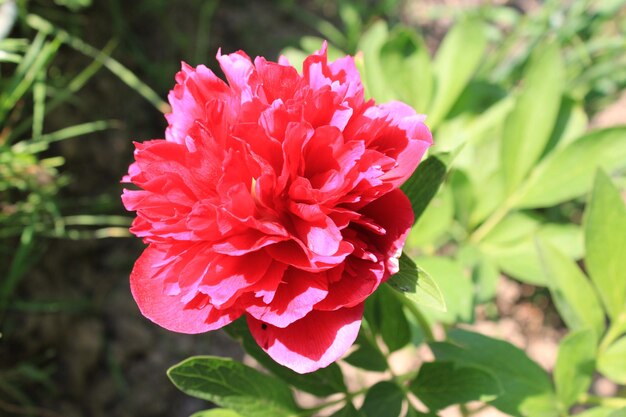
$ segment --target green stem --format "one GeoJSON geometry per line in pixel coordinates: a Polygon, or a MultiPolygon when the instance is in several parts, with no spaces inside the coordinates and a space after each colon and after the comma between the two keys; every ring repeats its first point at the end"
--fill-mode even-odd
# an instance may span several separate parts
{"type": "Polygon", "coordinates": [[[579,399],[579,403],[587,405],[595,405],[602,406],[619,409],[620,408],[626,407],[626,398],[620,397],[603,397],[585,394],[583,394],[579,399]]]}
{"type": "Polygon", "coordinates": [[[136,75],[118,61],[94,47],[71,35],[67,32],[54,26],[52,23],[34,14],[29,14],[26,18],[26,22],[30,27],[43,33],[53,35],[72,48],[95,60],[100,62],[123,82],[133,89],[151,103],[156,108],[164,114],[171,110],[169,104],[163,101],[157,93],[146,84],[136,75]]]}
{"type": "Polygon", "coordinates": [[[414,379],[417,375],[419,371],[420,370],[412,370],[412,371],[399,375],[395,377],[395,380],[399,386],[403,386],[403,385],[406,381],[410,381],[414,379]]]}
{"type": "Polygon", "coordinates": [[[431,342],[435,341],[431,326],[421,312],[413,302],[400,293],[395,290],[391,292],[396,295],[396,296],[409,311],[415,319],[419,325],[421,329],[427,342],[431,342]]]}
{"type": "Polygon", "coordinates": [[[336,400],[331,401],[327,402],[315,407],[302,410],[302,412],[296,415],[304,417],[316,415],[320,411],[331,406],[333,406],[340,403],[345,402],[351,401],[355,397],[361,395],[367,392],[369,388],[363,388],[354,392],[350,392],[346,393],[343,397],[336,400]]]}
{"type": "Polygon", "coordinates": [[[598,349],[599,353],[603,352],[617,339],[626,331],[626,310],[618,316],[616,320],[612,322],[607,332],[602,339],[598,349]]]}
{"type": "Polygon", "coordinates": [[[487,236],[512,209],[519,199],[519,193],[514,193],[506,199],[502,205],[494,212],[471,234],[469,241],[473,243],[478,243],[487,236]]]}

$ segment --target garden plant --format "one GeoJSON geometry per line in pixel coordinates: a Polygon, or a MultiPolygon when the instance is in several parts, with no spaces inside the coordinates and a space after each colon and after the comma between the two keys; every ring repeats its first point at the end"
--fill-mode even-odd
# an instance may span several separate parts
{"type": "MultiPolygon", "coordinates": [[[[7,38],[0,41],[0,57],[12,72],[0,85],[0,182],[2,238],[15,244],[1,247],[0,315],[28,305],[14,295],[27,279],[35,252],[43,256],[46,239],[128,238],[127,228],[145,244],[129,272],[131,292],[146,325],[187,335],[223,330],[246,354],[245,360],[207,352],[172,364],[167,373],[174,389],[209,402],[192,417],[259,417],[270,416],[397,417],[472,415],[626,417],[626,109],[622,103],[617,123],[600,123],[600,116],[626,95],[626,2],[577,0],[564,4],[552,0],[529,12],[512,3],[465,8],[431,7],[431,22],[445,22],[445,35],[439,37],[400,18],[407,9],[400,2],[332,1],[332,16],[317,17],[296,2],[280,2],[281,10],[308,24],[318,34],[298,37],[276,57],[252,57],[243,50],[216,49],[191,66],[184,62],[172,79],[166,102],[126,66],[96,48],[38,14],[28,13],[18,19],[34,33],[31,40],[7,38]],[[50,143],[120,126],[118,121],[90,121],[44,134],[45,116],[83,87],[103,67],[164,115],[162,136],[146,138],[134,131],[134,158],[122,179],[122,203],[134,218],[111,210],[111,195],[103,196],[103,205],[73,206],[67,216],[58,192],[66,184],[60,156],[50,154],[50,143]],[[486,332],[480,324],[502,322],[500,295],[504,284],[525,289],[545,311],[545,326],[554,326],[560,344],[548,369],[515,341],[486,332]],[[82,72],[49,80],[51,63],[62,44],[91,60],[82,72]]],[[[0,374],[0,396],[28,404],[28,396],[0,374]]],[[[23,409],[35,416],[37,407],[23,409]]]]}

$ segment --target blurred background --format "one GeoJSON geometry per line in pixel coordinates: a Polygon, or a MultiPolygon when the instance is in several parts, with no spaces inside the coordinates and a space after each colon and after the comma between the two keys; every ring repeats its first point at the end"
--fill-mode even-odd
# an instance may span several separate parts
{"type": "MultiPolygon", "coordinates": [[[[557,93],[558,127],[572,138],[593,128],[623,124],[626,111],[625,1],[441,0],[330,1],[260,0],[0,0],[0,416],[95,416],[186,416],[204,406],[177,391],[165,375],[166,368],[195,353],[242,357],[241,347],[220,332],[191,336],[170,333],[142,318],[129,292],[128,276],[143,244],[126,232],[132,219],[121,207],[119,182],[132,159],[133,142],[163,137],[167,95],[181,62],[205,64],[221,75],[214,58],[219,46],[225,53],[240,49],[275,60],[282,50],[294,63],[329,40],[331,56],[364,51],[369,94],[379,101],[402,99],[429,115],[441,152],[455,153],[459,144],[474,137],[495,136],[514,105],[505,99],[522,88],[532,51],[547,39],[558,43],[563,89],[557,93]],[[443,38],[462,23],[461,50],[436,55],[443,38]],[[384,63],[373,67],[372,55],[384,63]],[[471,28],[480,21],[479,35],[471,28]]],[[[470,316],[453,318],[498,331],[525,349],[549,371],[563,327],[548,294],[526,265],[514,264],[523,248],[514,242],[497,241],[511,250],[485,254],[496,264],[470,316]]],[[[446,218],[429,220],[411,240],[413,254],[424,255],[454,253],[497,207],[464,208],[464,184],[473,180],[461,167],[435,199],[446,218]]],[[[537,211],[543,220],[580,224],[583,203],[580,199],[537,211]]],[[[573,260],[582,258],[579,232],[567,229],[556,238],[575,242],[564,249],[573,260]]],[[[540,93],[529,99],[537,109],[552,99],[540,93]]],[[[495,207],[499,198],[487,196],[495,207]]],[[[609,395],[618,388],[609,384],[609,395]]]]}

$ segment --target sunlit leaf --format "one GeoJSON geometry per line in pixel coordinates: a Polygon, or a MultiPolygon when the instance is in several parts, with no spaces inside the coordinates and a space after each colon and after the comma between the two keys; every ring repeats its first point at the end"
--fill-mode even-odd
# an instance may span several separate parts
{"type": "Polygon", "coordinates": [[[407,255],[403,253],[399,260],[400,268],[399,272],[393,275],[387,282],[389,286],[402,294],[417,304],[442,311],[446,311],[446,304],[440,289],[435,281],[424,271],[418,268],[414,262],[407,255]]]}
{"type": "Polygon", "coordinates": [[[557,120],[563,86],[563,65],[561,61],[559,48],[554,42],[539,47],[533,54],[525,70],[520,93],[515,106],[506,121],[504,127],[502,147],[502,166],[504,171],[507,194],[511,193],[523,180],[546,146],[557,120]]]}
{"type": "Polygon", "coordinates": [[[578,139],[563,149],[559,149],[547,157],[535,168],[515,205],[520,208],[548,207],[574,198],[583,195],[591,189],[595,172],[599,167],[609,172],[622,167],[626,167],[626,127],[616,127],[594,131],[578,139]]]}
{"type": "Polygon", "coordinates": [[[447,324],[452,324],[458,322],[470,322],[473,316],[473,304],[474,296],[473,285],[470,277],[466,275],[460,264],[455,260],[450,258],[433,256],[416,258],[415,262],[432,276],[440,290],[443,296],[447,308],[446,312],[428,309],[423,311],[425,315],[435,321],[440,321],[447,324]]]}
{"type": "Polygon", "coordinates": [[[558,355],[554,372],[554,376],[557,394],[558,398],[563,404],[566,409],[574,404],[580,394],[586,392],[590,385],[595,367],[596,343],[597,339],[593,331],[588,329],[583,329],[569,334],[560,342],[558,355]]]}
{"type": "Polygon", "coordinates": [[[209,401],[225,408],[231,409],[245,417],[293,416],[298,413],[298,409],[293,399],[291,391],[287,385],[279,379],[261,373],[241,363],[230,359],[208,356],[190,357],[168,370],[168,375],[177,388],[189,395],[209,401]]]}
{"type": "Polygon", "coordinates": [[[599,171],[596,176],[594,187],[585,217],[585,237],[586,249],[585,264],[610,317],[616,319],[626,308],[626,207],[619,192],[603,172],[599,171]]]}
{"type": "Polygon", "coordinates": [[[571,330],[592,328],[597,338],[601,335],[605,326],[604,312],[595,291],[590,282],[576,264],[551,244],[541,239],[537,239],[537,246],[545,273],[546,281],[561,316],[571,330]]]}
{"type": "Polygon", "coordinates": [[[411,176],[401,187],[402,190],[407,196],[411,202],[416,221],[419,219],[435,195],[444,179],[447,170],[446,166],[438,156],[430,156],[420,164],[411,176]]]}
{"type": "Polygon", "coordinates": [[[623,336],[611,345],[604,351],[599,354],[598,359],[598,370],[609,379],[621,385],[626,385],[626,336],[623,336]]]}
{"type": "Polygon", "coordinates": [[[477,19],[468,19],[457,24],[451,29],[443,40],[435,57],[433,67],[436,78],[436,89],[432,105],[429,112],[429,124],[433,129],[444,119],[456,101],[481,62],[487,45],[486,31],[484,23],[477,19]]]}

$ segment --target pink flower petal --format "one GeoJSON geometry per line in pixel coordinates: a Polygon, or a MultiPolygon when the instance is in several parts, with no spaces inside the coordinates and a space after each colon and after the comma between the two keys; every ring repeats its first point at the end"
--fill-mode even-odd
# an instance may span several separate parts
{"type": "Polygon", "coordinates": [[[231,88],[240,95],[242,103],[250,101],[252,99],[256,85],[256,81],[250,80],[254,77],[255,70],[250,58],[242,51],[222,56],[221,51],[218,51],[217,58],[231,88]]]}
{"type": "Polygon", "coordinates": [[[168,277],[161,273],[158,265],[167,259],[167,253],[149,245],[135,263],[130,280],[132,294],[142,314],[159,325],[169,330],[177,332],[195,334],[217,329],[227,325],[242,314],[235,309],[221,311],[206,303],[201,306],[196,298],[196,304],[182,302],[182,295],[165,295],[165,281],[168,277]]]}
{"type": "Polygon", "coordinates": [[[252,305],[246,308],[247,312],[257,319],[277,327],[283,328],[300,319],[312,311],[314,305],[326,297],[328,293],[328,284],[325,272],[315,273],[311,273],[293,268],[289,268],[284,274],[283,281],[277,290],[272,301],[269,305],[252,305]]]}
{"type": "Polygon", "coordinates": [[[361,303],[376,290],[383,279],[385,270],[384,265],[380,262],[359,259],[351,256],[347,260],[340,279],[330,284],[328,290],[328,296],[314,306],[316,310],[336,310],[347,307],[353,307],[361,303]]]}
{"type": "Polygon", "coordinates": [[[181,66],[181,71],[176,75],[177,85],[170,91],[168,98],[173,111],[166,115],[169,125],[166,131],[166,140],[183,144],[191,128],[196,120],[203,120],[206,114],[204,103],[210,99],[225,95],[228,91],[226,84],[204,65],[194,68],[183,62],[181,66]]]}
{"type": "Polygon", "coordinates": [[[301,319],[284,328],[276,327],[265,323],[249,315],[247,317],[248,325],[253,336],[259,345],[277,362],[301,374],[308,373],[327,366],[342,356],[353,343],[359,332],[363,310],[363,303],[352,308],[346,308],[331,312],[319,311],[313,311],[301,319]]]}
{"type": "Polygon", "coordinates": [[[184,63],[169,96],[172,112],[166,116],[169,124],[164,139],[136,143],[135,158],[123,180],[140,188],[124,190],[122,198],[126,209],[138,212],[130,230],[150,245],[137,262],[131,277],[131,289],[141,310],[148,318],[171,330],[194,333],[220,328],[245,312],[254,337],[265,350],[279,362],[299,372],[309,372],[331,363],[346,351],[358,333],[364,301],[398,268],[398,259],[413,219],[411,204],[398,188],[412,173],[432,140],[422,116],[400,101],[379,105],[364,99],[364,88],[352,56],[328,62],[326,45],[305,59],[301,75],[282,57],[277,64],[258,56],[253,62],[243,51],[216,56],[228,82],[222,81],[204,65],[193,68],[184,63]]]}

